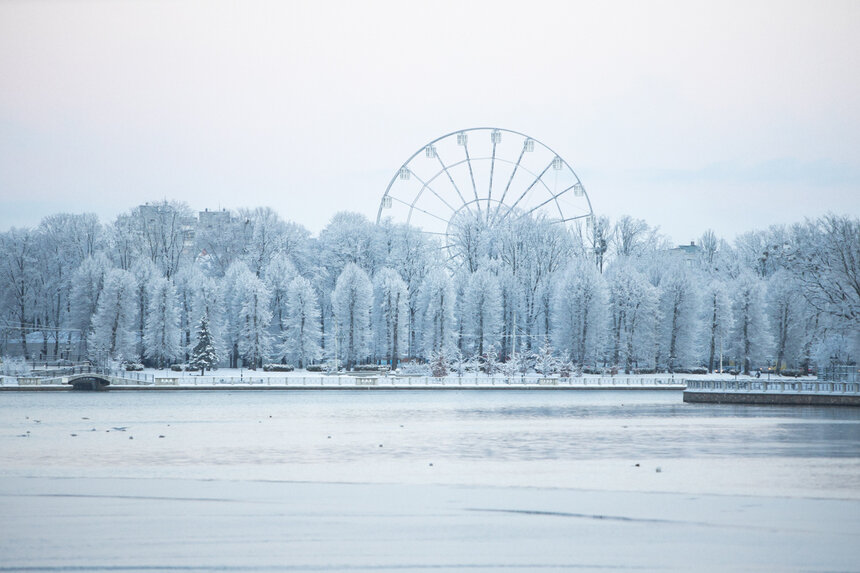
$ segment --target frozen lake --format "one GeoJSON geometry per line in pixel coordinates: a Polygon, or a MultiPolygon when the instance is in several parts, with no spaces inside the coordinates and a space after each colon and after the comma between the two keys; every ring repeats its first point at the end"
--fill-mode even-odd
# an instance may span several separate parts
{"type": "Polygon", "coordinates": [[[482,392],[450,391],[354,391],[7,393],[0,396],[0,570],[257,570],[322,571],[334,570],[550,570],[614,568],[644,570],[858,570],[860,526],[860,408],[726,406],[683,403],[677,391],[482,392]]]}

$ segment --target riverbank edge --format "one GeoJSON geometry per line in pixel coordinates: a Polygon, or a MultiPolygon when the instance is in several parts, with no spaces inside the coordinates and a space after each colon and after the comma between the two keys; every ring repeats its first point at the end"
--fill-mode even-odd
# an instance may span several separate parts
{"type": "Polygon", "coordinates": [[[738,404],[773,405],[795,405],[860,406],[860,396],[854,395],[795,393],[775,393],[706,392],[685,390],[683,394],[683,401],[689,403],[738,404]]]}
{"type": "MultiPolygon", "coordinates": [[[[485,386],[465,385],[414,385],[410,386],[372,385],[288,385],[164,385],[149,385],[145,386],[127,385],[114,385],[99,391],[141,391],[145,392],[162,391],[263,391],[269,390],[286,391],[321,390],[330,391],[334,390],[359,391],[426,391],[438,390],[449,391],[453,390],[506,391],[516,390],[543,391],[560,391],[639,390],[657,390],[682,391],[686,386],[682,384],[649,386],[637,385],[586,386],[554,385],[489,385],[485,386]]],[[[72,385],[36,385],[32,386],[0,386],[0,392],[64,392],[73,391],[72,385]]]]}

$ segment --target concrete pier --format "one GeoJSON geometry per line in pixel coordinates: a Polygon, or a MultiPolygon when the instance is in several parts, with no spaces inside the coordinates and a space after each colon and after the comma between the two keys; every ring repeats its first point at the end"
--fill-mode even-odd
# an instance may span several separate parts
{"type": "Polygon", "coordinates": [[[769,380],[751,379],[726,379],[722,380],[687,380],[687,387],[683,395],[684,402],[693,403],[723,403],[777,405],[817,405],[860,406],[860,384],[856,383],[809,380],[773,379],[769,380]]]}

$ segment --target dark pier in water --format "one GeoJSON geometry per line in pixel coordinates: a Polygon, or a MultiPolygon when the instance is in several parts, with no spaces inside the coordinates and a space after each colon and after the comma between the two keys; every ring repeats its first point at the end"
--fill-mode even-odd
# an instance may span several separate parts
{"type": "Polygon", "coordinates": [[[724,403],[774,405],[819,405],[860,406],[860,383],[811,380],[798,381],[782,379],[761,380],[757,379],[744,380],[729,379],[721,380],[688,380],[683,396],[684,402],[695,403],[724,403]]]}

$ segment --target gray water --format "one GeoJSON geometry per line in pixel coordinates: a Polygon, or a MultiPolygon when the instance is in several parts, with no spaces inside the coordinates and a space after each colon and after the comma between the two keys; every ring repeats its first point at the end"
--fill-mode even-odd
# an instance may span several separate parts
{"type": "Polygon", "coordinates": [[[299,391],[42,393],[17,393],[0,395],[0,465],[5,471],[125,473],[115,462],[133,463],[144,476],[158,475],[178,463],[184,466],[216,467],[240,464],[258,467],[263,474],[279,466],[420,460],[466,462],[471,464],[580,461],[666,458],[688,460],[718,457],[792,459],[839,458],[860,459],[860,409],[850,408],[684,404],[678,391],[518,391],[498,392],[476,391],[299,391]]]}
{"type": "Polygon", "coordinates": [[[0,393],[0,544],[0,569],[234,570],[361,570],[606,568],[705,569],[854,569],[858,552],[853,542],[860,530],[860,409],[683,404],[680,391],[444,391],[283,391],[44,393],[0,393]],[[828,551],[802,551],[810,539],[828,551]],[[720,553],[712,543],[733,545],[733,551],[720,553]]]}

